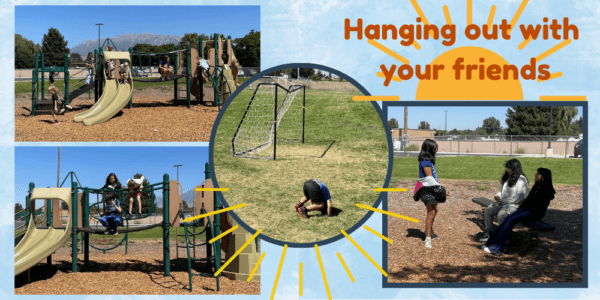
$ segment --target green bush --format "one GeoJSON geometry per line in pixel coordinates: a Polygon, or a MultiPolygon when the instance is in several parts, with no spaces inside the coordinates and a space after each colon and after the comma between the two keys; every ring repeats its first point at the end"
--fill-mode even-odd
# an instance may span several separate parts
{"type": "Polygon", "coordinates": [[[516,150],[516,154],[524,154],[526,153],[524,149],[523,148],[519,148],[516,150]]]}
{"type": "Polygon", "coordinates": [[[417,145],[413,144],[409,145],[407,148],[406,146],[406,151],[419,151],[419,147],[417,145]]]}

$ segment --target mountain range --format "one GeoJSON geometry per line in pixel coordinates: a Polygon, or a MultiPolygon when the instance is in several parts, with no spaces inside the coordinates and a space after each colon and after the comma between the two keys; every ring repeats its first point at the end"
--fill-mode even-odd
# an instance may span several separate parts
{"type": "MultiPolygon", "coordinates": [[[[177,45],[180,41],[181,37],[173,35],[156,35],[152,33],[144,33],[140,34],[127,34],[114,37],[110,37],[118,51],[126,51],[137,44],[141,43],[153,45],[160,45],[172,43],[177,45]]],[[[98,40],[89,39],[70,49],[70,53],[77,53],[84,57],[86,56],[88,52],[92,52],[98,48],[98,40]]],[[[105,42],[106,38],[100,40],[101,45],[105,42]]]]}

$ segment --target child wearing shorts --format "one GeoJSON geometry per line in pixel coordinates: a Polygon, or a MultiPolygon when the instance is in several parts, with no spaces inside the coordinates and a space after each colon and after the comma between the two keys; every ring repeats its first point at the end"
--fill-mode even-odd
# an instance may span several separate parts
{"type": "Polygon", "coordinates": [[[133,204],[134,196],[138,197],[137,198],[138,208],[138,213],[141,214],[142,205],[141,204],[141,193],[143,189],[143,183],[146,177],[142,176],[140,178],[136,179],[129,179],[127,182],[127,187],[129,190],[128,198],[129,202],[129,212],[127,213],[131,214],[133,204]]]}
{"type": "Polygon", "coordinates": [[[168,55],[164,55],[162,60],[160,61],[159,62],[159,71],[161,75],[161,80],[162,80],[166,79],[164,78],[172,74],[173,70],[172,65],[171,67],[169,59],[170,60],[168,55]]]}
{"type": "Polygon", "coordinates": [[[119,81],[120,84],[130,83],[132,77],[128,62],[124,62],[121,66],[119,73],[120,76],[119,81]]]}
{"type": "Polygon", "coordinates": [[[320,181],[314,179],[310,179],[304,183],[303,189],[304,195],[302,199],[295,206],[296,211],[304,218],[309,218],[308,211],[321,211],[323,215],[326,213],[331,218],[332,206],[332,202],[330,194],[328,189],[326,185],[320,181]],[[308,202],[309,200],[311,205],[307,206],[309,207],[304,207],[304,203],[308,202]]]}

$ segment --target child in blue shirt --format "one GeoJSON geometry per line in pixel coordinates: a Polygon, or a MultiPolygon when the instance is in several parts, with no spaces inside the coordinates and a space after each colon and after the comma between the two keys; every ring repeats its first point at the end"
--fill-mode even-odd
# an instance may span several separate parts
{"type": "Polygon", "coordinates": [[[170,64],[170,60],[168,55],[164,55],[162,60],[160,61],[159,62],[159,72],[161,75],[161,80],[164,80],[165,78],[173,73],[173,68],[170,64]]]}
{"type": "Polygon", "coordinates": [[[295,206],[296,211],[304,218],[309,218],[307,211],[321,211],[323,215],[326,213],[331,218],[332,208],[332,202],[330,194],[327,186],[323,183],[315,179],[312,179],[305,182],[303,188],[304,195],[302,199],[295,206]],[[309,201],[310,199],[311,205],[307,207],[303,206],[305,202],[309,201]]]}
{"type": "Polygon", "coordinates": [[[111,234],[118,235],[118,227],[121,222],[119,215],[121,211],[119,200],[117,200],[117,193],[110,193],[105,196],[106,209],[108,213],[101,217],[100,220],[101,224],[106,228],[105,234],[111,234]]]}

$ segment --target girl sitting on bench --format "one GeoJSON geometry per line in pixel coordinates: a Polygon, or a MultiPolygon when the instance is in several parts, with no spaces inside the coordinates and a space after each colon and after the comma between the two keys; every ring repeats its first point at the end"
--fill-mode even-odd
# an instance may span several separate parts
{"type": "Polygon", "coordinates": [[[539,168],[535,176],[535,183],[531,191],[528,196],[514,213],[510,214],[498,228],[493,232],[492,236],[483,247],[484,252],[493,254],[497,256],[501,256],[501,252],[506,241],[517,223],[529,223],[541,220],[544,217],[551,200],[554,199],[555,191],[553,187],[551,171],[545,168],[539,168]]]}

